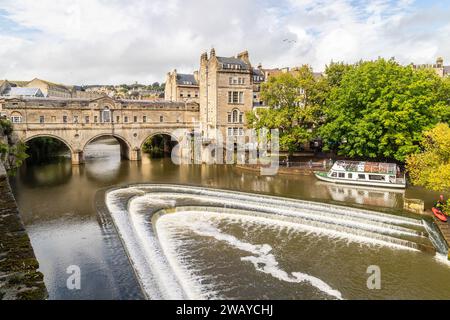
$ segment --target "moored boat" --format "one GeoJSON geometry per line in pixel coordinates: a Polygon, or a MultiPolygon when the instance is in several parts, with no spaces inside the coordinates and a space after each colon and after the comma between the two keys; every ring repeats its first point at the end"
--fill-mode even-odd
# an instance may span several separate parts
{"type": "Polygon", "coordinates": [[[447,222],[447,218],[442,211],[441,211],[435,207],[433,207],[432,210],[433,214],[437,217],[436,218],[443,222],[447,222]]]}
{"type": "Polygon", "coordinates": [[[340,161],[335,162],[332,168],[327,172],[314,172],[316,177],[320,180],[333,183],[365,186],[387,188],[398,188],[402,189],[406,188],[406,179],[404,174],[396,164],[392,163],[365,162],[353,161],[340,161]]]}

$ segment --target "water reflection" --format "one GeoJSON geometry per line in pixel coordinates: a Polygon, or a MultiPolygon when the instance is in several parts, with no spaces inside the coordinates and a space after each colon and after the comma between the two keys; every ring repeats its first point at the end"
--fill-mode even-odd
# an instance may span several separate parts
{"type": "Polygon", "coordinates": [[[387,191],[360,190],[350,187],[342,187],[317,181],[314,176],[261,176],[226,165],[174,165],[169,158],[152,160],[144,156],[142,162],[120,161],[120,145],[113,141],[97,141],[88,146],[85,156],[87,162],[81,166],[72,166],[69,158],[64,158],[59,161],[43,165],[27,165],[22,167],[17,176],[11,179],[11,184],[43,272],[52,298],[103,298],[110,299],[137,298],[142,297],[130,283],[131,270],[128,265],[120,244],[98,218],[95,197],[97,190],[111,186],[135,183],[165,183],[198,185],[216,188],[228,189],[319,201],[331,201],[346,205],[361,205],[375,207],[402,208],[404,197],[424,199],[428,205],[437,197],[436,193],[426,192],[419,188],[410,188],[404,194],[387,191]],[[77,293],[69,291],[65,288],[66,269],[69,264],[78,264],[85,273],[82,291],[77,293]]]}
{"type": "Polygon", "coordinates": [[[394,189],[390,190],[386,189],[366,188],[357,187],[331,184],[330,183],[318,182],[319,185],[323,185],[328,191],[329,195],[334,201],[343,202],[352,202],[358,204],[370,206],[389,207],[393,208],[402,206],[405,190],[400,190],[394,189]]]}

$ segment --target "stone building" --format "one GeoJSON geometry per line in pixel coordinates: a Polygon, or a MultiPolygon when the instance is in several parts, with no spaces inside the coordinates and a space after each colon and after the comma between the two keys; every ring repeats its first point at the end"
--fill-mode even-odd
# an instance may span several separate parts
{"type": "Polygon", "coordinates": [[[169,101],[178,102],[194,102],[199,103],[199,92],[198,71],[196,71],[192,74],[183,74],[177,73],[176,69],[167,74],[165,85],[165,100],[169,101]]]}
{"type": "Polygon", "coordinates": [[[444,63],[444,59],[441,57],[437,58],[437,59],[435,64],[430,64],[414,65],[413,63],[412,67],[415,69],[433,69],[438,75],[438,76],[443,78],[446,77],[450,76],[450,66],[445,66],[444,63]]]}
{"type": "Polygon", "coordinates": [[[70,98],[72,97],[72,93],[71,93],[70,89],[63,85],[54,83],[36,78],[32,80],[26,85],[26,87],[33,88],[39,88],[43,94],[47,97],[70,98]]]}
{"type": "Polygon", "coordinates": [[[202,126],[204,136],[208,139],[215,139],[215,130],[221,132],[222,137],[231,136],[243,136],[245,127],[245,113],[251,111],[253,107],[253,71],[247,50],[234,57],[226,57],[216,56],[215,50],[211,49],[209,57],[206,52],[201,55],[200,62],[199,78],[200,96],[200,122],[202,126]]]}
{"type": "MultiPolygon", "coordinates": [[[[179,131],[183,133],[192,131],[198,123],[199,113],[198,103],[190,103],[114,99],[107,97],[91,99],[58,98],[38,97],[28,98],[0,97],[0,117],[5,117],[11,120],[20,139],[26,142],[34,138],[43,136],[56,138],[65,143],[71,152],[73,164],[83,163],[83,154],[86,147],[90,142],[101,136],[112,136],[119,141],[123,157],[132,160],[139,160],[143,145],[148,138],[157,134],[163,134],[174,137],[175,132],[179,131]]],[[[182,140],[184,136],[176,136],[178,143],[182,140]]]]}

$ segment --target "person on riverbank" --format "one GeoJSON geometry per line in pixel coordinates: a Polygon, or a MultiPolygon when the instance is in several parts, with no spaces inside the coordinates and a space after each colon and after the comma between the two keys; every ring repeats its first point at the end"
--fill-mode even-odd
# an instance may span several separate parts
{"type": "Polygon", "coordinates": [[[442,195],[441,194],[439,200],[435,203],[434,207],[436,208],[446,215],[448,215],[447,209],[447,205],[444,199],[444,196],[442,195]]]}

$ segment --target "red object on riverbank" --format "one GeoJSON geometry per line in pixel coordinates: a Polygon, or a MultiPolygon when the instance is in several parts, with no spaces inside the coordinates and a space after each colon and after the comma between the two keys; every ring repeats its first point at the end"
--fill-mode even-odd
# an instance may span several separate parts
{"type": "Polygon", "coordinates": [[[447,222],[447,219],[445,215],[438,209],[434,207],[432,209],[433,214],[440,220],[444,222],[447,222]]]}

